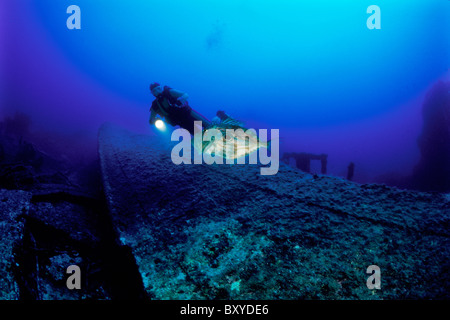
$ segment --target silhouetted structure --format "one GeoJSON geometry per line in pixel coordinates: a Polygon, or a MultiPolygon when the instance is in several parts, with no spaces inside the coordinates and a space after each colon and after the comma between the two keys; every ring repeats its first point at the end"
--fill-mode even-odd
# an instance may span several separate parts
{"type": "Polygon", "coordinates": [[[347,180],[351,180],[350,181],[353,179],[354,171],[354,166],[355,166],[353,162],[350,162],[349,166],[348,167],[347,176],[347,180]]]}
{"type": "Polygon", "coordinates": [[[320,160],[321,162],[321,173],[326,175],[327,171],[327,159],[328,155],[326,154],[321,154],[319,155],[307,153],[297,153],[291,152],[293,153],[284,153],[283,156],[281,160],[287,163],[289,163],[289,161],[292,157],[296,162],[296,167],[302,171],[310,173],[310,164],[311,160],[320,160]]]}
{"type": "Polygon", "coordinates": [[[427,95],[424,102],[422,111],[423,119],[423,129],[417,141],[420,151],[421,157],[419,162],[414,169],[412,179],[413,187],[420,190],[445,192],[450,190],[450,82],[439,81],[435,84],[427,95]]]}

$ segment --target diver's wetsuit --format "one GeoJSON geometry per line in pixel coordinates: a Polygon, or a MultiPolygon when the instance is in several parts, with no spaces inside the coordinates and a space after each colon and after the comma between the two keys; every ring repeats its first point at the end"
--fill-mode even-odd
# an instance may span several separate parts
{"type": "Polygon", "coordinates": [[[189,131],[193,136],[194,132],[194,121],[202,121],[203,127],[206,127],[210,125],[210,121],[191,108],[189,105],[184,105],[175,97],[170,94],[171,87],[165,86],[163,92],[157,96],[155,100],[152,103],[150,110],[151,114],[150,119],[150,123],[153,124],[154,118],[154,113],[158,114],[164,118],[167,123],[173,126],[177,125],[189,131]]]}

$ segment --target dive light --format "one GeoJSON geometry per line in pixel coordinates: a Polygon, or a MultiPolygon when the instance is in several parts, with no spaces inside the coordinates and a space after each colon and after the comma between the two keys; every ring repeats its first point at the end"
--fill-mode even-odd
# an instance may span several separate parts
{"type": "Polygon", "coordinates": [[[156,128],[160,129],[160,130],[164,129],[165,125],[163,121],[160,119],[159,119],[155,121],[155,124],[156,128]]]}
{"type": "Polygon", "coordinates": [[[164,121],[159,117],[157,117],[157,118],[154,124],[155,124],[155,127],[160,130],[164,130],[166,126],[165,125],[164,121]]]}

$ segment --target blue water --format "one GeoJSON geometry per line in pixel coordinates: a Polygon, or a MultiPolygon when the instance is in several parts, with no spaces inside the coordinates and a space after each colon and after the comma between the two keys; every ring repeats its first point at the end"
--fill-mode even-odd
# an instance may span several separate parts
{"type": "MultiPolygon", "coordinates": [[[[35,58],[37,64],[51,53],[63,60],[53,63],[47,61],[46,76],[61,87],[32,100],[48,112],[47,127],[61,127],[61,122],[81,128],[88,123],[96,126],[104,120],[131,118],[129,126],[146,126],[151,97],[148,88],[150,82],[156,81],[189,93],[190,106],[211,119],[217,110],[222,109],[254,127],[280,129],[284,150],[329,153],[331,174],[341,175],[350,161],[357,161],[357,169],[366,170],[367,176],[392,170],[409,170],[419,158],[415,141],[420,131],[420,108],[424,94],[437,80],[448,77],[449,59],[449,22],[450,2],[442,0],[356,1],[269,1],[243,0],[213,1],[209,0],[173,1],[40,0],[15,2],[16,14],[28,12],[21,26],[23,43],[17,45],[27,57],[39,56],[35,51],[41,51],[41,58],[35,58]],[[66,25],[66,8],[73,3],[81,8],[81,30],[67,30],[66,25]],[[367,6],[377,4],[381,11],[381,30],[368,30],[366,23],[368,17],[367,6]],[[63,114],[56,95],[70,95],[69,87],[78,100],[67,106],[63,114]],[[42,40],[42,49],[27,47],[26,39],[42,40]],[[112,105],[94,92],[106,92],[117,103],[112,105]],[[83,122],[83,116],[77,113],[81,105],[86,106],[89,121],[83,122]],[[91,88],[89,92],[78,89],[84,86],[91,88]],[[67,75],[67,79],[61,81],[61,74],[67,75]]],[[[38,76],[28,69],[23,78],[30,80],[38,76]]]]}
{"type": "Polygon", "coordinates": [[[448,65],[448,30],[444,27],[449,6],[445,1],[376,1],[381,10],[381,30],[369,30],[366,25],[368,7],[373,1],[227,1],[75,1],[82,11],[82,30],[73,32],[57,26],[64,25],[67,15],[61,14],[73,1],[40,0],[35,4],[42,21],[58,46],[79,68],[108,87],[126,97],[143,103],[148,102],[148,93],[145,89],[151,81],[158,81],[188,92],[192,98],[191,103],[206,113],[207,109],[222,106],[233,112],[244,110],[244,114],[280,126],[309,126],[326,125],[357,120],[388,111],[409,98],[446,72],[448,65]]]}

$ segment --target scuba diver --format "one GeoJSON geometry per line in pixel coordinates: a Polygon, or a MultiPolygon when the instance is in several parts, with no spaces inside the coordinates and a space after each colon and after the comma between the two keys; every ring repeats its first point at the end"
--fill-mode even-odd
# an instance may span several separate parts
{"type": "Polygon", "coordinates": [[[158,115],[164,119],[164,121],[173,126],[177,125],[189,131],[194,136],[194,121],[202,121],[203,127],[208,127],[211,125],[211,121],[210,121],[199,113],[191,108],[187,102],[188,96],[186,93],[173,89],[167,86],[162,87],[159,83],[155,82],[150,85],[150,91],[156,99],[152,103],[150,110],[150,115],[149,124],[154,125],[158,115]]]}
{"type": "MultiPolygon", "coordinates": [[[[202,128],[199,128],[202,133],[211,129],[215,129],[220,131],[222,139],[212,140],[208,142],[201,139],[199,144],[193,138],[193,147],[203,153],[210,153],[215,152],[216,148],[223,150],[224,144],[233,143],[235,152],[230,155],[231,158],[241,157],[253,152],[262,146],[267,148],[270,144],[270,141],[260,142],[257,136],[255,130],[248,132],[243,122],[235,119],[223,111],[219,110],[211,121],[190,107],[187,101],[188,97],[186,93],[173,89],[167,86],[162,87],[159,83],[155,82],[150,85],[150,91],[156,99],[151,103],[149,124],[155,125],[158,116],[164,119],[164,121],[173,126],[179,126],[189,131],[191,135],[195,135],[194,127],[195,127],[194,121],[202,121],[202,128]],[[232,129],[231,131],[238,129],[243,129],[231,133],[226,129],[232,129]],[[250,145],[246,148],[246,141],[250,145]],[[251,145],[250,140],[253,142],[251,145]]],[[[228,156],[227,154],[222,156],[228,156]]]]}

